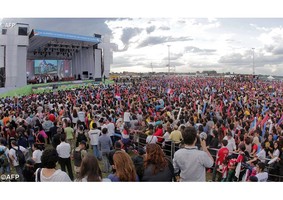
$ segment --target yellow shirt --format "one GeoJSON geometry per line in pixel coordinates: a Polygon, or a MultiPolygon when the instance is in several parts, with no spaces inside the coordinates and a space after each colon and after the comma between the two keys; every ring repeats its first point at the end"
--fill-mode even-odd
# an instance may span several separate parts
{"type": "Polygon", "coordinates": [[[175,142],[176,143],[180,143],[183,138],[182,137],[181,131],[177,130],[173,130],[175,131],[172,131],[169,137],[169,139],[175,142]]]}
{"type": "Polygon", "coordinates": [[[93,124],[96,123],[92,120],[89,125],[89,128],[92,129],[93,128],[93,124]]]}

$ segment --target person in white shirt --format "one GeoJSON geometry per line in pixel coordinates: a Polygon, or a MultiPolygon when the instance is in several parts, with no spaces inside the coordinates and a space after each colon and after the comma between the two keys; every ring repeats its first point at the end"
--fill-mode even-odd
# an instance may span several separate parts
{"type": "Polygon", "coordinates": [[[39,145],[35,143],[32,148],[33,149],[32,158],[35,162],[35,166],[34,164],[35,169],[36,171],[36,169],[41,167],[41,160],[42,152],[44,151],[42,151],[40,146],[39,145]]]}
{"type": "Polygon", "coordinates": [[[156,144],[158,140],[158,138],[157,137],[152,135],[152,132],[149,132],[150,136],[149,134],[146,139],[146,144],[151,144],[152,143],[156,144]]]}
{"type": "Polygon", "coordinates": [[[35,181],[38,182],[71,182],[71,180],[67,173],[58,169],[56,171],[56,162],[57,164],[59,158],[58,155],[57,151],[55,149],[51,148],[52,149],[47,149],[43,151],[41,159],[41,161],[43,168],[38,168],[35,173],[35,181]]]}
{"type": "Polygon", "coordinates": [[[114,144],[114,137],[115,131],[115,127],[114,123],[113,123],[111,118],[109,116],[108,120],[107,129],[108,129],[108,133],[111,139],[113,144],[114,144]]]}
{"type": "Polygon", "coordinates": [[[223,139],[228,141],[228,143],[226,147],[229,149],[229,155],[231,155],[234,150],[235,152],[236,148],[235,140],[232,136],[232,133],[229,131],[225,137],[223,139]]]}
{"type": "Polygon", "coordinates": [[[279,147],[279,143],[280,142],[276,141],[274,143],[274,150],[272,154],[270,151],[268,153],[271,158],[272,159],[276,157],[279,157],[280,153],[280,150],[278,149],[279,147]]]}
{"type": "Polygon", "coordinates": [[[264,141],[261,145],[261,151],[260,149],[259,153],[256,154],[256,158],[260,160],[260,161],[264,163],[266,160],[266,154],[264,141]]]}
{"type": "Polygon", "coordinates": [[[129,111],[127,110],[129,109],[125,109],[124,112],[124,120],[123,120],[125,124],[129,127],[131,127],[130,120],[131,122],[131,115],[129,111]]]}
{"type": "Polygon", "coordinates": [[[197,139],[197,133],[195,127],[191,126],[190,127],[186,127],[182,134],[183,135],[184,147],[175,152],[174,156],[173,161],[174,170],[175,174],[180,172],[180,182],[206,182],[206,168],[210,168],[213,166],[214,160],[207,148],[205,140],[200,140],[202,150],[198,150],[197,146],[195,146],[197,139]]]}
{"type": "Polygon", "coordinates": [[[97,124],[95,123],[93,123],[93,125],[91,129],[88,133],[88,136],[90,140],[90,145],[91,145],[93,149],[93,153],[96,158],[100,160],[101,158],[101,157],[98,147],[99,136],[101,135],[101,131],[98,129],[97,128],[97,124]]]}
{"type": "Polygon", "coordinates": [[[17,142],[14,140],[10,142],[12,147],[9,152],[9,156],[10,160],[16,171],[19,176],[19,180],[22,181],[24,180],[23,177],[22,171],[24,166],[20,166],[18,159],[16,155],[16,150],[18,150],[19,149],[25,156],[26,157],[28,153],[28,150],[25,148],[21,146],[17,146],[17,142]]]}
{"type": "Polygon", "coordinates": [[[260,161],[257,165],[256,163],[256,173],[257,171],[256,177],[258,178],[258,182],[266,182],[268,179],[268,173],[266,172],[264,172],[265,166],[265,164],[261,162],[260,161]]]}
{"type": "Polygon", "coordinates": [[[63,171],[66,171],[66,167],[67,167],[68,173],[72,181],[74,179],[71,165],[70,152],[71,154],[71,148],[70,144],[65,142],[66,140],[66,136],[65,134],[61,134],[60,139],[61,142],[56,148],[59,158],[59,163],[63,171]]]}
{"type": "Polygon", "coordinates": [[[83,108],[80,108],[80,111],[78,113],[78,120],[82,122],[84,125],[85,123],[85,111],[83,111],[83,108]]]}

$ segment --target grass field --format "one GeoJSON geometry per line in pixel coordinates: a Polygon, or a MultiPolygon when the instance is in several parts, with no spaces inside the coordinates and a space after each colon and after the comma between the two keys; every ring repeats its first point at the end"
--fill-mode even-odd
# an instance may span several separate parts
{"type": "MultiPolygon", "coordinates": [[[[80,88],[85,86],[93,84],[97,85],[103,82],[96,82],[93,80],[86,80],[79,83],[74,84],[73,82],[62,82],[56,83],[58,85],[58,89],[54,90],[53,91],[52,87],[54,84],[55,83],[38,84],[33,85],[29,85],[12,90],[5,93],[0,94],[0,98],[4,97],[15,97],[33,94],[38,94],[46,92],[50,92],[59,90],[62,91],[76,88],[80,88]],[[37,89],[33,89],[33,87],[37,87],[37,89]]],[[[106,79],[105,84],[112,84],[115,82],[111,80],[107,80],[106,79]]]]}

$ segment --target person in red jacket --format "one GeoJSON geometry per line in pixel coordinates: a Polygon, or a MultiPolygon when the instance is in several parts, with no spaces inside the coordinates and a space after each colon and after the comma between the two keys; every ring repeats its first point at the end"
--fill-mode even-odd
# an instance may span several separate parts
{"type": "Polygon", "coordinates": [[[49,117],[49,120],[53,122],[57,119],[56,118],[53,112],[54,111],[51,111],[48,117],[49,117]]]}
{"type": "Polygon", "coordinates": [[[158,142],[157,140],[158,144],[160,144],[161,145],[164,139],[163,138],[163,129],[162,124],[159,124],[157,128],[155,134],[154,132],[154,137],[155,135],[158,139],[158,142]]]}
{"type": "MultiPolygon", "coordinates": [[[[215,181],[217,173],[219,166],[221,166],[226,158],[229,154],[229,149],[225,146],[227,146],[228,142],[227,140],[222,140],[222,146],[218,151],[216,159],[214,168],[213,173],[212,181],[215,181]]],[[[221,181],[222,176],[219,176],[218,179],[218,181],[221,181]]]]}

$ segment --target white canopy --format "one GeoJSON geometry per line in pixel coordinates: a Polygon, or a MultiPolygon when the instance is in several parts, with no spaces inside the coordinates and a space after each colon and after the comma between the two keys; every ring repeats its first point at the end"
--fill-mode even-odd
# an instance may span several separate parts
{"type": "Polygon", "coordinates": [[[267,79],[272,80],[275,78],[270,75],[271,76],[267,77],[267,79]]]}

